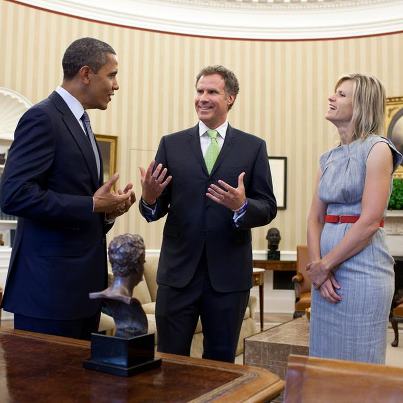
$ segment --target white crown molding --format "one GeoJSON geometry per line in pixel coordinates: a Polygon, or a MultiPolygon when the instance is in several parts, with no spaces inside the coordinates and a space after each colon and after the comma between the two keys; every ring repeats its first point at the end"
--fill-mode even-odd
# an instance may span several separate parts
{"type": "Polygon", "coordinates": [[[124,26],[149,30],[189,35],[214,37],[271,40],[327,39],[374,35],[403,31],[403,1],[399,0],[327,0],[315,2],[312,0],[295,3],[284,0],[284,4],[273,3],[229,1],[189,0],[69,0],[19,0],[18,2],[44,9],[77,17],[124,26]]]}

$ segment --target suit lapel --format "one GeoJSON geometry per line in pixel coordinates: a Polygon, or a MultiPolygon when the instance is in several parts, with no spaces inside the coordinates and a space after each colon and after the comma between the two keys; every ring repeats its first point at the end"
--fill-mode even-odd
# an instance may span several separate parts
{"type": "MultiPolygon", "coordinates": [[[[99,156],[100,164],[100,169],[99,178],[98,183],[99,181],[99,186],[103,186],[102,185],[104,181],[104,172],[102,156],[100,148],[98,143],[96,139],[95,139],[98,152],[99,156]]],[[[95,162],[95,158],[94,156],[94,160],[95,162]]],[[[114,175],[114,172],[113,173],[114,175]]],[[[97,187],[98,189],[98,186],[97,187]]]]}
{"type": "Polygon", "coordinates": [[[228,124],[227,132],[226,133],[224,143],[221,149],[214,166],[212,170],[211,175],[213,175],[217,170],[220,166],[225,158],[231,151],[234,141],[234,132],[231,126],[228,124]]]}
{"type": "MultiPolygon", "coordinates": [[[[53,92],[49,97],[54,103],[63,116],[62,118],[68,130],[72,136],[74,140],[80,149],[83,155],[84,160],[91,175],[92,181],[95,189],[99,188],[99,183],[96,163],[94,153],[90,141],[86,137],[80,125],[75,117],[62,98],[57,92],[53,92]]],[[[101,161],[101,168],[102,164],[101,154],[99,153],[101,161]]]]}
{"type": "Polygon", "coordinates": [[[192,152],[194,154],[196,162],[198,162],[201,166],[205,174],[208,176],[208,172],[206,166],[202,152],[200,142],[199,127],[198,123],[196,126],[188,130],[190,131],[189,141],[192,152]]]}

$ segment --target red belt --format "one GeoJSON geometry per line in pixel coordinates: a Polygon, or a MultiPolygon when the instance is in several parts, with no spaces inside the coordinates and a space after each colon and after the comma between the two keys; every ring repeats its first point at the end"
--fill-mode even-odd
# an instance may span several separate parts
{"type": "MultiPolygon", "coordinates": [[[[341,223],[355,223],[360,218],[359,214],[358,216],[348,215],[325,215],[325,222],[328,223],[338,224],[341,223]]],[[[384,227],[384,219],[382,219],[379,224],[379,227],[384,227]]]]}

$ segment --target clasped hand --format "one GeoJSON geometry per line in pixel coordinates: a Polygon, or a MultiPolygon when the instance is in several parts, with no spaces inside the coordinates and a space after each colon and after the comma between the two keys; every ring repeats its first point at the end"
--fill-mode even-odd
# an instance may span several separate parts
{"type": "Polygon", "coordinates": [[[336,280],[333,274],[330,274],[329,277],[319,288],[320,295],[329,302],[332,303],[337,303],[341,301],[342,300],[341,296],[335,291],[341,288],[337,281],[336,280]]]}
{"type": "Polygon", "coordinates": [[[325,266],[322,260],[323,259],[319,259],[310,263],[306,266],[307,273],[311,281],[313,286],[317,289],[327,280],[330,274],[330,272],[325,266]]]}
{"type": "Polygon", "coordinates": [[[128,211],[136,200],[135,194],[133,190],[132,191],[133,186],[130,182],[125,186],[124,190],[118,189],[116,192],[112,190],[113,187],[119,179],[119,174],[114,174],[112,178],[106,182],[96,191],[93,197],[94,205],[94,212],[101,213],[105,213],[108,219],[114,219],[128,211]]]}
{"type": "Polygon", "coordinates": [[[242,172],[238,177],[238,187],[234,188],[222,180],[218,180],[218,185],[214,184],[210,185],[207,191],[206,196],[215,202],[235,211],[242,207],[246,200],[245,189],[243,180],[246,172],[242,172]]]}
{"type": "Polygon", "coordinates": [[[319,289],[321,296],[331,303],[336,303],[341,301],[341,297],[337,294],[336,290],[341,288],[336,280],[332,271],[327,268],[322,259],[309,263],[306,267],[307,274],[311,281],[314,288],[319,289]]]}

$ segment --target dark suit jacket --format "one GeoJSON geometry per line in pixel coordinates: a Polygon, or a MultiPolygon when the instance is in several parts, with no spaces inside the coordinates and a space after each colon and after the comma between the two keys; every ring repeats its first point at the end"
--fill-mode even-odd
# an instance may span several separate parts
{"type": "Polygon", "coordinates": [[[92,197],[102,180],[98,179],[95,160],[91,145],[64,100],[54,91],[47,99],[29,109],[22,117],[16,129],[14,141],[10,147],[1,185],[1,207],[4,212],[18,216],[17,230],[3,300],[3,306],[5,310],[28,316],[46,319],[74,319],[88,317],[95,314],[100,309],[99,300],[89,300],[88,293],[106,288],[107,280],[105,227],[103,214],[92,213],[93,205],[92,197]]]}
{"type": "MultiPolygon", "coordinates": [[[[272,189],[272,183],[265,142],[261,139],[228,126],[224,144],[210,176],[207,171],[201,150],[198,124],[195,127],[163,137],[156,155],[156,162],[165,165],[173,179],[157,202],[155,219],[159,219],[168,213],[165,225],[157,278],[158,283],[174,287],[184,287],[189,283],[194,274],[205,247],[208,271],[213,288],[220,292],[230,292],[248,290],[252,285],[252,257],[251,228],[268,224],[276,215],[276,202],[272,189]],[[245,171],[244,181],[248,203],[247,211],[239,222],[239,228],[234,227],[233,212],[207,198],[205,194],[210,184],[222,179],[233,187],[238,187],[238,175],[245,171]]],[[[140,202],[140,211],[145,214],[140,202]]]]}

